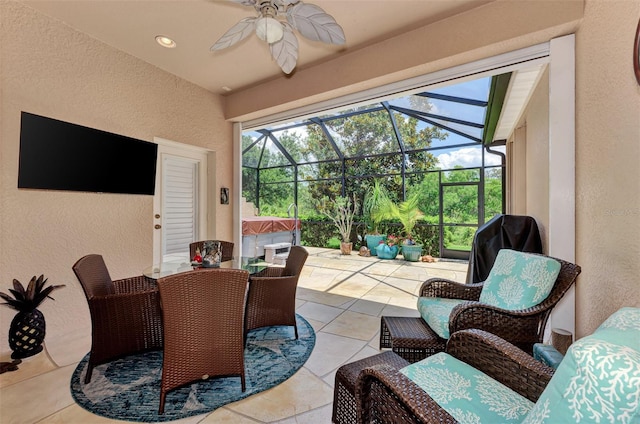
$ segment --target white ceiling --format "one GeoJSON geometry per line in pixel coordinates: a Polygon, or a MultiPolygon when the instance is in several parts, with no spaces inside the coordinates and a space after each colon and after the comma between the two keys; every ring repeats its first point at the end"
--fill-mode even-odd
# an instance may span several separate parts
{"type": "MultiPolygon", "coordinates": [[[[224,0],[21,0],[26,4],[51,16],[92,37],[215,93],[225,94],[224,86],[236,91],[284,75],[278,66],[271,58],[268,46],[254,35],[227,49],[215,52],[210,51],[211,45],[240,19],[256,15],[255,9],[224,0]],[[154,41],[157,34],[173,38],[178,45],[173,49],[162,48],[154,41]]],[[[335,18],[344,30],[347,42],[343,47],[308,41],[298,34],[299,48],[298,69],[339,56],[413,29],[483,5],[493,0],[311,0],[306,2],[318,5],[335,18]]]]}

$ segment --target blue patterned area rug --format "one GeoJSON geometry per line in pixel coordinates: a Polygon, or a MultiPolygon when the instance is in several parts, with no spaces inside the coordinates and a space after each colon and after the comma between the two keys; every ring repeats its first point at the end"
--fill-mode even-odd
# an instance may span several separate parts
{"type": "Polygon", "coordinates": [[[316,338],[313,329],[305,319],[297,315],[299,339],[294,338],[293,327],[268,327],[251,331],[248,336],[245,358],[246,391],[242,393],[240,378],[236,377],[210,379],[176,389],[167,394],[164,414],[158,415],[162,366],[162,352],[158,351],[129,356],[94,368],[90,384],[84,384],[88,355],[79,363],[71,378],[71,393],[77,403],[90,412],[108,418],[141,422],[165,422],[210,412],[224,405],[263,391],[275,386],[286,380],[302,367],[312,352],[316,338]]]}

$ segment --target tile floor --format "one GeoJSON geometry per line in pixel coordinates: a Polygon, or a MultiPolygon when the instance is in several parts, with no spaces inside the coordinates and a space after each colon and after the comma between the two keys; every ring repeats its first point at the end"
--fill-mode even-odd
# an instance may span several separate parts
{"type": "MultiPolygon", "coordinates": [[[[379,352],[379,329],[381,315],[416,316],[416,293],[423,281],[431,277],[443,277],[462,282],[466,279],[467,263],[447,260],[435,263],[408,262],[403,260],[381,260],[375,257],[359,257],[355,251],[351,256],[341,256],[336,249],[308,248],[310,254],[300,279],[297,294],[297,310],[315,329],[317,336],[316,347],[304,367],[287,381],[269,390],[218,409],[209,414],[197,416],[174,422],[182,424],[233,423],[245,424],[256,423],[330,423],[335,372],[341,365],[379,352]]],[[[123,422],[103,418],[89,413],[74,403],[69,391],[69,381],[77,363],[59,367],[45,352],[23,361],[18,371],[0,375],[0,420],[1,424],[46,423],[92,423],[123,422]]],[[[89,340],[70,340],[65,349],[79,351],[80,358],[88,350],[89,340]]]]}

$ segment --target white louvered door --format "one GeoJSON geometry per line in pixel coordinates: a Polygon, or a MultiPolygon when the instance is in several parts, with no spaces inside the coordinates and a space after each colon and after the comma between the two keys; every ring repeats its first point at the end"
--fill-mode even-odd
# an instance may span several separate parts
{"type": "Polygon", "coordinates": [[[189,244],[196,239],[198,232],[198,162],[190,159],[168,156],[163,157],[163,191],[162,202],[163,218],[162,222],[163,234],[162,256],[185,253],[188,249],[189,244]]]}
{"type": "Polygon", "coordinates": [[[207,152],[202,149],[157,138],[153,140],[158,142],[158,155],[156,185],[156,192],[154,198],[154,226],[153,241],[154,245],[153,264],[177,259],[183,260],[189,257],[189,244],[193,241],[203,239],[206,232],[207,198],[206,194],[207,174],[207,152]]]}

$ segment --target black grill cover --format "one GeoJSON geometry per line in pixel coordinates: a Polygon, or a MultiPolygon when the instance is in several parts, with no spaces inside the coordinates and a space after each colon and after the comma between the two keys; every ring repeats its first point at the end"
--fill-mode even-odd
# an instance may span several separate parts
{"type": "Polygon", "coordinates": [[[471,250],[467,275],[467,283],[475,283],[485,281],[494,263],[499,250],[505,248],[526,252],[537,253],[542,253],[542,244],[536,220],[529,216],[523,216],[499,214],[479,228],[475,234],[471,250]]]}

